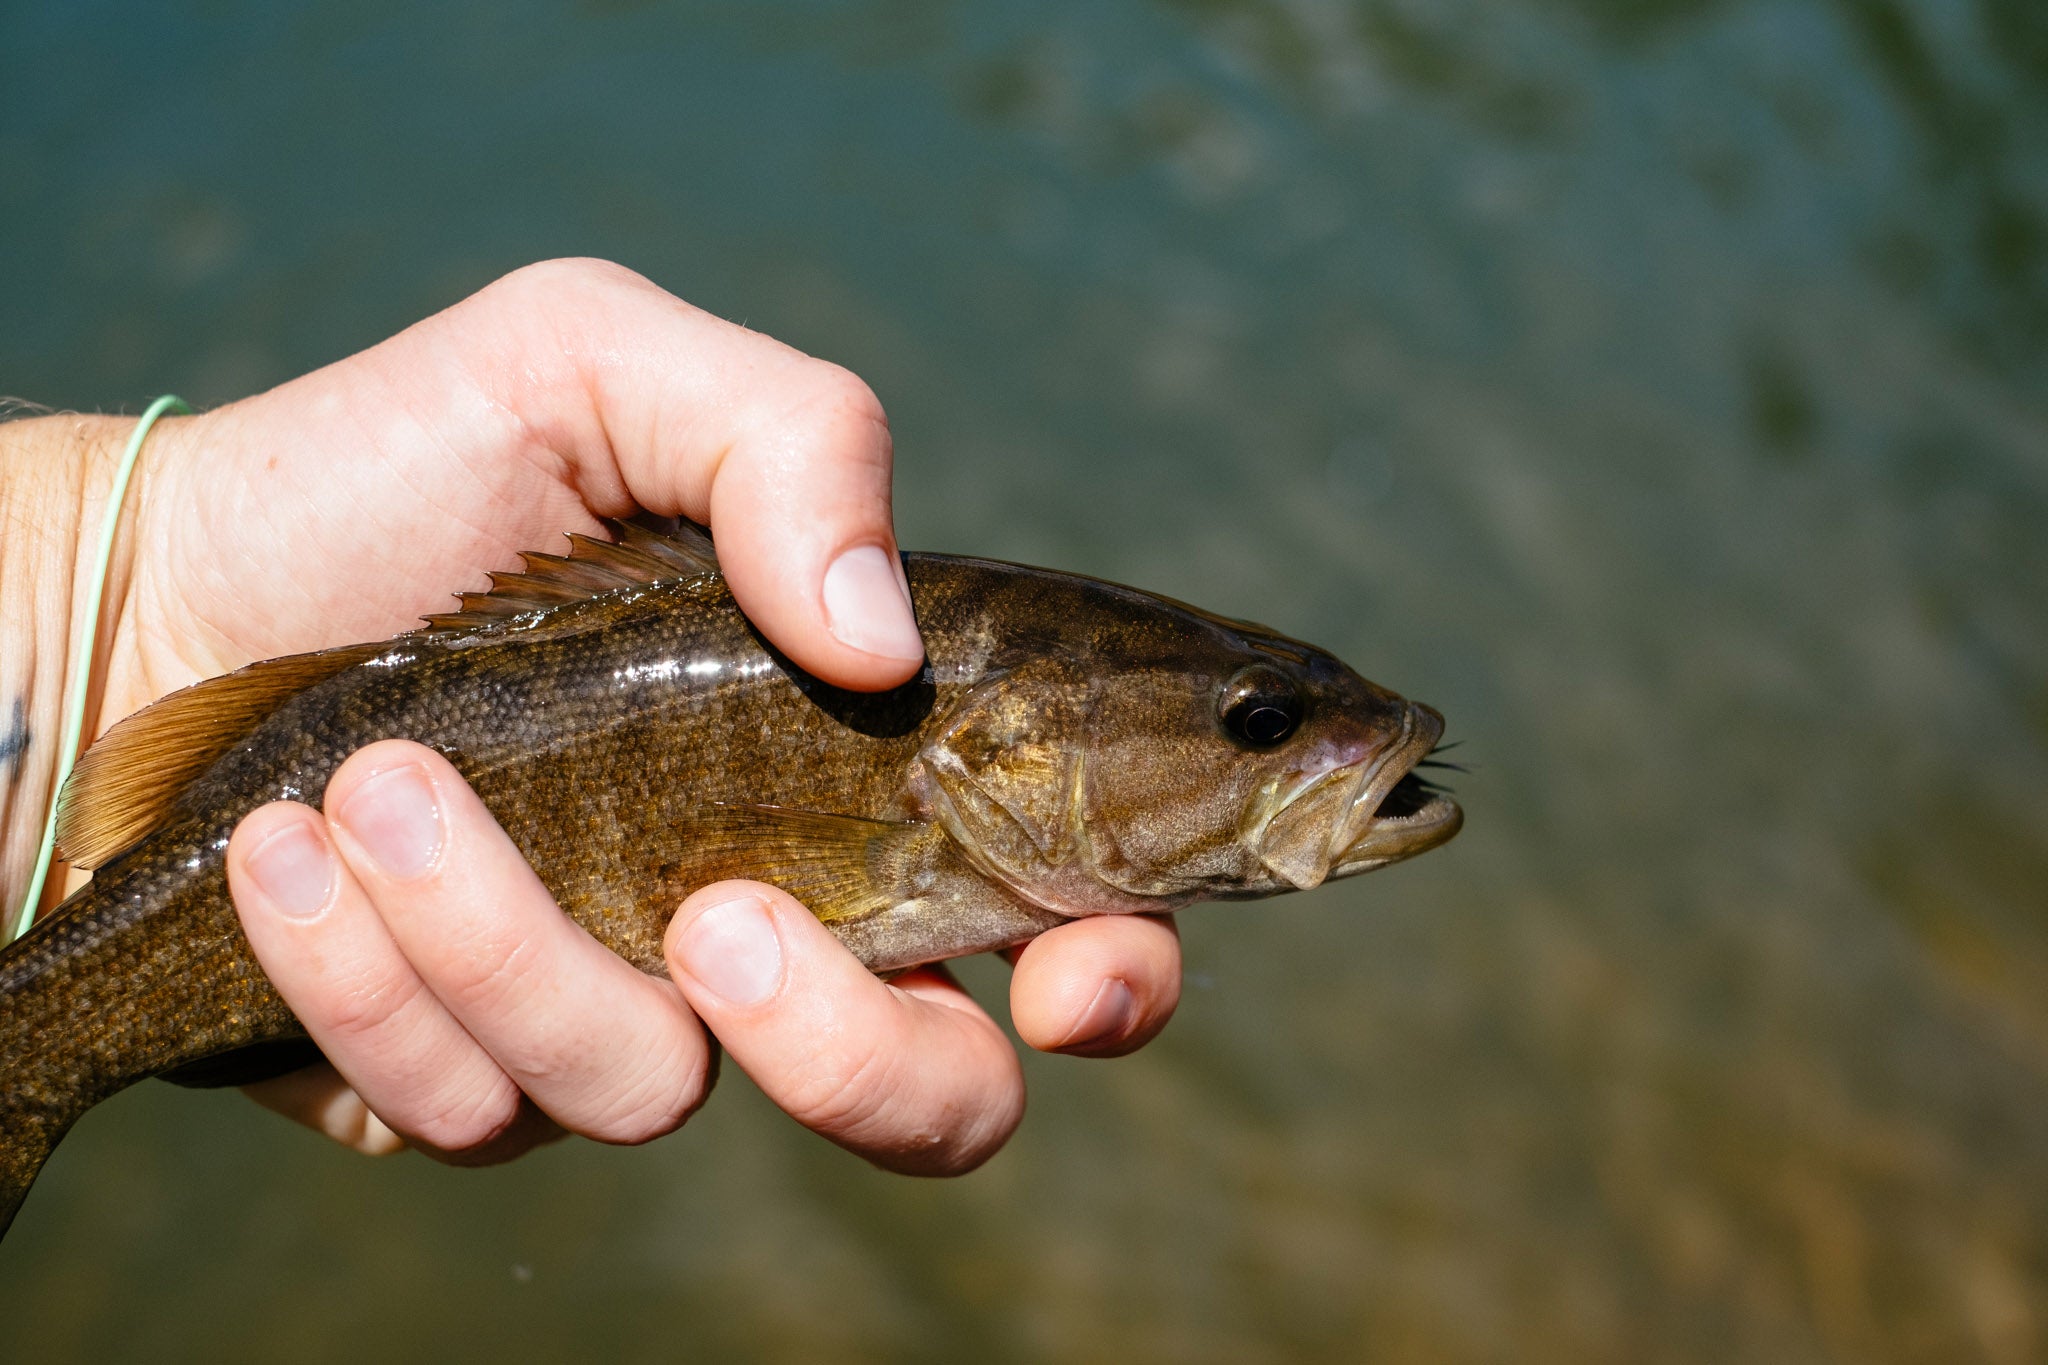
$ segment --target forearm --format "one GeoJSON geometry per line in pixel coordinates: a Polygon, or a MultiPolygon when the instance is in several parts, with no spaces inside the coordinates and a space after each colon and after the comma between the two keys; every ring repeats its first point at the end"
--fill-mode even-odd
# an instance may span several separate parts
{"type": "MultiPolygon", "coordinates": [[[[11,920],[32,874],[60,763],[67,683],[89,665],[76,626],[95,585],[97,536],[119,451],[133,419],[63,414],[0,423],[0,911],[11,920]]],[[[121,582],[111,583],[94,652],[111,637],[120,617],[121,582]]],[[[98,709],[96,697],[89,702],[88,716],[98,709]]]]}

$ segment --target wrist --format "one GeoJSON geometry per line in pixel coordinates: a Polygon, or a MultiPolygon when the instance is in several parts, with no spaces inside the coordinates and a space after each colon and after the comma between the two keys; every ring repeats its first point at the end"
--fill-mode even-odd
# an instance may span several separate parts
{"type": "MultiPolygon", "coordinates": [[[[118,543],[108,576],[96,641],[79,640],[77,626],[96,585],[98,534],[121,450],[134,425],[133,418],[60,414],[0,424],[0,823],[0,906],[12,912],[31,875],[62,759],[62,735],[68,684],[96,660],[104,660],[121,622],[132,556],[118,543]]],[[[96,668],[84,741],[90,742],[105,672],[96,668]]]]}

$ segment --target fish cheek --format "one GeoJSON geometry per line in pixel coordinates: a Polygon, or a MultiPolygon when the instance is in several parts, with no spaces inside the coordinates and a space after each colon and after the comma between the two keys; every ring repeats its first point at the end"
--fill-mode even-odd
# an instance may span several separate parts
{"type": "Polygon", "coordinates": [[[1242,811],[1264,756],[1248,755],[1224,736],[1216,723],[1214,669],[1130,669],[1108,678],[1092,718],[1083,807],[1093,869],[1104,884],[1136,896],[1181,897],[1212,883],[1233,881],[1247,861],[1238,839],[1242,811]]]}
{"type": "Polygon", "coordinates": [[[1239,838],[1242,810],[1254,777],[1240,757],[1212,734],[1201,730],[1183,734],[1129,733],[1092,756],[1086,803],[1087,826],[1097,871],[1105,882],[1136,894],[1172,894],[1241,877],[1247,859],[1239,838]]]}

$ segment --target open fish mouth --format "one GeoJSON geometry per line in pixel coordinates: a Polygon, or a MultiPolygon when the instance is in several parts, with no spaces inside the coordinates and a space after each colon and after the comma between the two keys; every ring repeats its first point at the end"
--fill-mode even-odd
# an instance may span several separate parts
{"type": "Polygon", "coordinates": [[[1457,803],[1418,774],[1415,767],[1437,748],[1443,732],[1442,716],[1427,706],[1412,703],[1402,739],[1365,778],[1343,824],[1350,837],[1333,857],[1328,875],[1335,877],[1369,871],[1437,847],[1455,835],[1463,824],[1463,812],[1457,803]]]}
{"type": "Polygon", "coordinates": [[[1436,748],[1443,732],[1443,718],[1429,707],[1411,702],[1402,714],[1400,734],[1371,760],[1327,771],[1282,798],[1281,807],[1268,818],[1258,838],[1260,864],[1267,873],[1295,889],[1309,889],[1330,878],[1368,871],[1436,847],[1456,834],[1464,819],[1459,806],[1414,771],[1436,748]]]}
{"type": "Polygon", "coordinates": [[[1463,825],[1463,810],[1443,792],[1432,789],[1412,772],[1403,775],[1373,812],[1362,832],[1340,854],[1328,874],[1334,878],[1367,871],[1422,853],[1451,839],[1463,825]]]}

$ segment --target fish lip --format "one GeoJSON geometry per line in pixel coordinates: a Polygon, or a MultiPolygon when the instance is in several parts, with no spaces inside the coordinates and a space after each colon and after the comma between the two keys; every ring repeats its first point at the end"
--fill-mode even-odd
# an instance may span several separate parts
{"type": "Polygon", "coordinates": [[[1408,703],[1401,737],[1366,775],[1344,821],[1334,837],[1329,876],[1336,877],[1368,871],[1420,853],[1450,840],[1463,824],[1463,812],[1456,802],[1441,794],[1431,794],[1419,808],[1402,815],[1384,815],[1379,812],[1387,797],[1440,742],[1445,725],[1441,714],[1421,703],[1408,703]]]}
{"type": "Polygon", "coordinates": [[[1255,836],[1263,871],[1295,889],[1309,889],[1330,878],[1370,870],[1435,846],[1452,836],[1462,818],[1454,803],[1440,797],[1421,801],[1415,809],[1396,817],[1379,814],[1383,803],[1440,740],[1445,726],[1440,714],[1423,704],[1400,702],[1398,731],[1368,758],[1299,777],[1292,789],[1280,794],[1264,812],[1255,836]],[[1314,844],[1302,847],[1306,820],[1324,825],[1314,844]],[[1280,834],[1283,821],[1292,825],[1280,834]]]}

